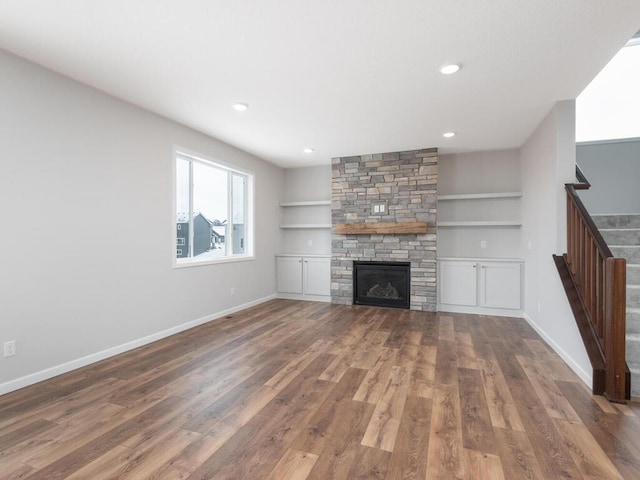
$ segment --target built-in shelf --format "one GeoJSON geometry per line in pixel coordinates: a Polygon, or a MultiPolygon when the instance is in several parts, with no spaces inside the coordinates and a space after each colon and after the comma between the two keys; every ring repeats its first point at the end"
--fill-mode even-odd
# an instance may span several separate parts
{"type": "Polygon", "coordinates": [[[331,229],[332,225],[330,224],[283,224],[279,226],[282,229],[331,229]]]}
{"type": "Polygon", "coordinates": [[[283,207],[292,207],[315,206],[320,206],[331,205],[331,200],[320,200],[316,201],[302,201],[280,202],[279,206],[283,207]]]}
{"type": "Polygon", "coordinates": [[[522,197],[522,192],[502,192],[500,193],[488,193],[466,194],[452,194],[438,195],[438,201],[457,200],[487,199],[504,198],[518,198],[522,197]]]}
{"type": "Polygon", "coordinates": [[[331,258],[331,253],[322,254],[318,254],[296,253],[278,253],[274,256],[277,257],[296,257],[317,258],[331,258]]]}
{"type": "Polygon", "coordinates": [[[522,223],[518,221],[445,221],[443,222],[438,222],[437,225],[439,227],[521,227],[522,223]]]}

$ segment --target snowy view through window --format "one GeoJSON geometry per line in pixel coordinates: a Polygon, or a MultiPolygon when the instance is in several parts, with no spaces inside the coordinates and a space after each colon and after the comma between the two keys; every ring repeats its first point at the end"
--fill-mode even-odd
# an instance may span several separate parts
{"type": "Polygon", "coordinates": [[[208,260],[247,254],[248,250],[246,218],[247,196],[247,182],[248,176],[221,166],[183,155],[178,155],[176,162],[176,259],[181,260],[187,259],[208,260]]]}

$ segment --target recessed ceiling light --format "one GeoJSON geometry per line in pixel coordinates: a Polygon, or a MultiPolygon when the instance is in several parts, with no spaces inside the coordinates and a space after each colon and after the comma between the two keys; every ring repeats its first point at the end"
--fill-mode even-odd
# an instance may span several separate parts
{"type": "Polygon", "coordinates": [[[303,149],[304,153],[309,154],[314,152],[314,150],[315,149],[311,148],[308,147],[303,149]]]}
{"type": "Polygon", "coordinates": [[[461,69],[461,64],[448,64],[441,67],[440,66],[440,71],[442,74],[449,75],[453,74],[457,72],[461,69]]]}
{"type": "Polygon", "coordinates": [[[448,138],[454,137],[456,134],[456,132],[450,131],[451,132],[447,132],[443,133],[443,137],[448,138]]]}
{"type": "Polygon", "coordinates": [[[245,103],[235,103],[233,106],[233,108],[237,111],[241,112],[246,111],[249,107],[249,105],[245,103]]]}

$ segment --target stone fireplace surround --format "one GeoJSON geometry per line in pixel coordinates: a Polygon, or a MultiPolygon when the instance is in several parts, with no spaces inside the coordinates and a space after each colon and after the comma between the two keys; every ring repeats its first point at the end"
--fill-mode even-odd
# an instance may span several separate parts
{"type": "Polygon", "coordinates": [[[332,163],[332,244],[331,286],[332,303],[352,305],[353,297],[353,261],[410,262],[411,268],[410,309],[436,312],[437,302],[436,261],[436,235],[438,156],[436,148],[400,152],[333,158],[332,163]],[[336,233],[336,223],[427,222],[427,234],[344,235],[336,233]],[[383,214],[373,212],[372,203],[386,203],[387,208],[383,214]]]}

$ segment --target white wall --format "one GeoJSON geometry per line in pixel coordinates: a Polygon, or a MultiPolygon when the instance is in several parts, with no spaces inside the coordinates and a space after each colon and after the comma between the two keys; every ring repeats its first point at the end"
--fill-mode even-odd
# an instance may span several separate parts
{"type": "Polygon", "coordinates": [[[205,135],[125,103],[4,52],[0,51],[0,159],[0,203],[3,215],[2,246],[0,250],[0,343],[14,338],[17,342],[17,356],[0,360],[0,394],[61,370],[37,373],[72,361],[64,369],[100,357],[99,353],[133,341],[266,298],[275,293],[274,255],[280,241],[278,204],[282,194],[284,173],[280,168],[205,135]],[[172,237],[176,229],[172,213],[172,150],[177,145],[255,172],[255,260],[178,269],[172,268],[172,237]],[[230,296],[230,287],[235,287],[236,295],[230,296]]]}
{"type": "Polygon", "coordinates": [[[521,149],[523,198],[523,248],[525,260],[525,317],[564,359],[587,383],[591,382],[592,370],[551,254],[566,253],[566,205],[564,184],[574,180],[575,162],[575,101],[558,102],[521,149]]]}
{"type": "Polygon", "coordinates": [[[286,169],[284,172],[285,180],[284,198],[288,201],[331,200],[331,164],[311,167],[286,169]]]}
{"type": "Polygon", "coordinates": [[[622,140],[584,143],[577,146],[577,162],[592,185],[589,190],[580,190],[579,194],[589,212],[593,214],[640,213],[640,197],[638,183],[640,179],[640,138],[622,140]]]}

